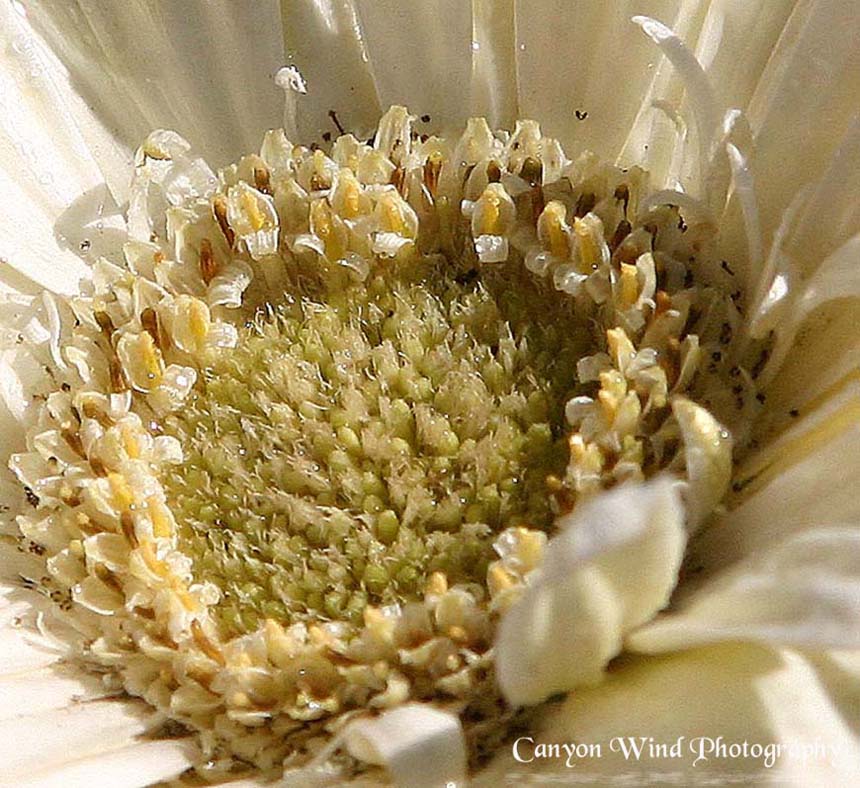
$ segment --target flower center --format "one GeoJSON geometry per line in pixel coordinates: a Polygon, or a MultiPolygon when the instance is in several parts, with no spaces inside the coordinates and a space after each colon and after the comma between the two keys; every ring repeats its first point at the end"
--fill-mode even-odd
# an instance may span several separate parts
{"type": "Polygon", "coordinates": [[[540,570],[555,519],[595,492],[665,470],[685,477],[689,520],[694,524],[720,503],[731,477],[731,437],[708,410],[742,421],[755,405],[755,365],[748,374],[728,347],[740,321],[711,242],[716,229],[705,207],[665,192],[648,193],[646,172],[607,166],[585,151],[573,160],[533,122],[521,121],[513,132],[492,132],[482,119],[472,119],[459,141],[419,137],[405,108],[391,108],[370,145],[343,134],[327,153],[288,142],[283,130],[267,133],[260,151],[215,174],[172,131],[152,133],[137,154],[124,266],[97,262],[90,291],[67,305],[75,315],[27,449],[11,462],[37,512],[20,520],[20,546],[40,564],[31,583],[56,601],[86,637],[81,656],[117,673],[117,684],[199,732],[215,775],[231,770],[235,758],[276,773],[286,757],[305,761],[352,712],[388,709],[410,700],[431,701],[460,715],[474,756],[499,741],[516,713],[500,697],[493,673],[493,639],[498,622],[540,570]]]}
{"type": "Polygon", "coordinates": [[[545,480],[563,475],[568,454],[563,432],[564,405],[575,386],[573,371],[588,337],[573,313],[550,288],[541,287],[518,266],[506,264],[486,275],[458,277],[441,256],[436,268],[417,283],[386,275],[318,301],[302,295],[260,317],[242,330],[238,347],[214,358],[186,406],[164,422],[166,431],[181,440],[186,461],[164,478],[169,499],[180,527],[180,549],[193,558],[197,576],[218,584],[223,596],[216,610],[226,636],[253,632],[264,619],[361,621],[367,603],[388,605],[421,599],[430,573],[441,572],[451,584],[484,584],[498,532],[512,525],[547,529],[554,515],[545,480]]]}

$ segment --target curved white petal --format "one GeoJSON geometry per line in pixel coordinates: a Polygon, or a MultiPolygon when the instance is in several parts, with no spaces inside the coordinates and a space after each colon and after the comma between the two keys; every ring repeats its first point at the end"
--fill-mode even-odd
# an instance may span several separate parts
{"type": "Polygon", "coordinates": [[[274,82],[274,74],[284,63],[280,8],[277,0],[262,0],[252,3],[209,3],[202,0],[157,3],[135,0],[117,5],[80,2],[28,4],[30,20],[69,69],[77,89],[92,111],[123,145],[132,151],[153,128],[173,128],[185,136],[215,166],[221,166],[258,146],[264,130],[281,125],[282,94],[274,82]]]}
{"type": "Polygon", "coordinates": [[[73,115],[81,103],[56,56],[34,35],[25,18],[16,10],[21,4],[4,4],[0,9],[0,25],[5,43],[0,55],[0,192],[3,197],[3,221],[0,225],[0,274],[7,265],[42,286],[56,292],[75,293],[80,279],[87,277],[87,267],[80,257],[83,243],[88,254],[104,253],[114,248],[116,230],[124,226],[104,183],[73,115]]]}
{"type": "Polygon", "coordinates": [[[420,118],[430,117],[416,124],[416,129],[422,133],[460,130],[465,119],[475,112],[469,108],[469,92],[463,89],[470,81],[472,18],[469,3],[446,0],[428,0],[418,3],[404,3],[399,0],[358,0],[357,6],[367,47],[373,61],[373,76],[381,107],[405,105],[420,118]],[[421,58],[415,58],[416,50],[421,52],[421,58]]]}
{"type": "Polygon", "coordinates": [[[370,137],[382,112],[382,106],[374,80],[372,56],[369,52],[355,0],[322,0],[315,2],[300,0],[281,0],[287,64],[297,66],[306,81],[308,94],[297,101],[298,130],[302,143],[321,142],[323,134],[338,136],[337,124],[330,113],[334,112],[343,129],[359,137],[370,137]]]}
{"type": "MultiPolygon", "coordinates": [[[[825,170],[856,112],[856,98],[860,83],[860,52],[856,45],[860,29],[860,14],[854,0],[806,0],[797,2],[761,77],[749,106],[749,116],[756,142],[754,168],[764,231],[766,239],[776,230],[782,213],[795,193],[805,184],[814,181],[825,170]]],[[[823,201],[819,205],[826,215],[830,207],[823,201]]],[[[841,171],[838,176],[852,178],[851,172],[841,171]]],[[[829,243],[825,234],[820,242],[829,243]]]]}
{"type": "Polygon", "coordinates": [[[768,365],[762,377],[762,383],[767,384],[776,376],[793,349],[798,332],[809,317],[823,305],[842,299],[860,297],[860,265],[860,233],[850,238],[820,262],[816,270],[804,281],[798,281],[799,266],[792,261],[787,269],[776,274],[768,294],[769,305],[776,307],[774,313],[778,320],[776,342],[768,365]]]}
{"type": "Polygon", "coordinates": [[[672,412],[679,425],[684,445],[684,453],[688,486],[685,495],[685,500],[689,514],[689,524],[691,529],[697,528],[722,500],[728,488],[732,473],[732,438],[728,431],[704,408],[679,395],[672,400],[672,412]]]}
{"type": "MultiPolygon", "coordinates": [[[[680,112],[684,97],[684,85],[678,72],[668,57],[658,57],[654,41],[640,35],[642,42],[650,48],[648,69],[651,78],[645,89],[640,91],[637,113],[620,150],[619,161],[627,163],[640,163],[650,171],[657,184],[675,188],[679,185],[680,166],[683,161],[687,134],[681,135],[672,115],[680,112]],[[664,108],[672,108],[672,112],[667,113],[664,108]]],[[[654,19],[661,19],[678,41],[683,42],[689,50],[704,21],[707,3],[690,1],[661,13],[649,7],[648,11],[654,19]]],[[[636,4],[629,9],[628,20],[643,10],[636,4]]],[[[628,27],[633,27],[634,22],[628,21],[628,27]]]]}
{"type": "Polygon", "coordinates": [[[599,680],[607,662],[620,652],[624,633],[646,621],[665,605],[675,584],[685,542],[683,515],[674,480],[662,478],[643,485],[622,486],[581,507],[559,524],[564,530],[548,544],[546,562],[520,599],[503,617],[496,642],[496,660],[499,684],[509,701],[515,705],[538,703],[553,694],[599,680]]]}
{"type": "Polygon", "coordinates": [[[470,102],[472,115],[486,117],[492,128],[512,128],[520,116],[517,65],[517,4],[515,0],[472,0],[472,65],[470,102]]]}
{"type": "Polygon", "coordinates": [[[16,788],[96,788],[114,786],[125,788],[141,788],[177,777],[191,766],[193,749],[187,741],[167,741],[137,742],[118,749],[89,756],[71,758],[57,767],[24,774],[15,781],[16,788]]]}
{"type": "Polygon", "coordinates": [[[628,649],[649,653],[673,651],[719,641],[755,641],[816,650],[832,648],[860,649],[860,532],[846,525],[842,527],[818,528],[793,536],[776,546],[733,567],[693,592],[678,610],[660,617],[629,635],[625,642],[628,649]]]}
{"type": "Polygon", "coordinates": [[[427,788],[448,783],[453,784],[463,779],[466,771],[466,753],[462,730],[458,716],[422,704],[407,704],[387,712],[374,719],[361,719],[351,722],[344,731],[343,736],[346,747],[353,756],[367,762],[385,766],[398,788],[427,788]]]}
{"type": "Polygon", "coordinates": [[[716,97],[707,74],[695,55],[676,34],[660,22],[652,18],[643,16],[636,16],[632,18],[662,51],[674,66],[683,81],[695,120],[699,147],[699,162],[702,167],[711,156],[711,146],[719,124],[719,115],[716,97]]]}
{"type": "MultiPolygon", "coordinates": [[[[854,418],[838,422],[836,434],[822,444],[817,441],[813,451],[792,456],[800,444],[785,449],[786,461],[764,475],[761,488],[750,495],[736,508],[717,520],[692,541],[689,549],[691,565],[713,571],[746,557],[772,548],[791,535],[807,529],[860,520],[860,498],[856,493],[855,484],[860,468],[860,427],[854,418]]],[[[816,438],[813,432],[805,438],[812,443],[816,438]]]]}
{"type": "MultiPolygon", "coordinates": [[[[4,784],[22,784],[25,779],[32,780],[31,785],[59,785],[54,775],[89,760],[89,775],[93,774],[98,762],[104,757],[135,746],[136,737],[146,731],[148,718],[143,704],[103,700],[72,705],[62,709],[31,714],[26,711],[0,722],[0,780],[4,784]]],[[[161,772],[156,760],[156,779],[174,774],[186,768],[189,762],[187,755],[181,761],[172,763],[167,775],[161,772]]],[[[141,768],[138,785],[151,783],[149,775],[141,768]]],[[[104,785],[110,784],[107,773],[104,785]]]]}
{"type": "Polygon", "coordinates": [[[727,143],[725,147],[732,175],[733,191],[737,198],[743,221],[744,233],[746,240],[746,269],[756,275],[762,268],[764,260],[764,255],[759,216],[757,196],[748,157],[741,152],[737,146],[732,143],[727,143]]]}
{"type": "MultiPolygon", "coordinates": [[[[571,4],[565,0],[517,0],[516,5],[516,49],[520,112],[522,116],[538,119],[545,133],[560,140],[572,157],[587,148],[610,160],[618,156],[636,118],[655,72],[668,73],[668,68],[657,67],[657,54],[652,44],[637,32],[629,19],[642,11],[643,4],[632,0],[608,3],[597,0],[584,0],[576,3],[575,13],[571,13],[571,4]]],[[[685,20],[699,3],[680,4],[658,0],[647,5],[648,13],[671,22],[676,29],[688,30],[685,20]]],[[[628,147],[625,163],[643,163],[657,140],[645,129],[628,147]]],[[[670,129],[670,141],[674,141],[671,123],[650,107],[652,96],[645,99],[647,115],[656,117],[670,129]]],[[[661,124],[659,132],[667,131],[661,124]]]]}
{"type": "Polygon", "coordinates": [[[820,788],[854,784],[860,764],[860,745],[856,733],[860,718],[857,705],[848,700],[856,690],[857,665],[840,680],[833,667],[791,651],[775,651],[758,646],[733,644],[700,649],[658,658],[631,657],[620,661],[600,686],[580,689],[523,734],[518,747],[519,761],[509,744],[473,782],[480,787],[507,784],[569,784],[573,782],[596,785],[739,785],[768,784],[797,788],[820,788]],[[565,757],[533,759],[537,743],[576,743],[601,745],[600,755],[574,757],[569,768],[565,757]],[[762,757],[720,757],[717,738],[724,744],[792,745],[770,764],[762,757]],[[644,737],[643,756],[625,758],[616,737],[644,737]],[[680,741],[678,758],[650,753],[647,740],[669,747],[680,741]],[[699,748],[704,746],[706,759],[696,762],[699,748]]]}

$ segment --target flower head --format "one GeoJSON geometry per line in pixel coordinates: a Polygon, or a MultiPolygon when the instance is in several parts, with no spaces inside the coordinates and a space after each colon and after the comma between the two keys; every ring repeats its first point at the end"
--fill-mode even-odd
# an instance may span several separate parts
{"type": "MultiPolygon", "coordinates": [[[[537,121],[514,119],[501,103],[450,132],[428,135],[405,106],[384,112],[374,133],[328,112],[339,133],[300,143],[307,84],[294,66],[277,74],[288,95],[284,128],[265,133],[257,149],[216,170],[176,131],[151,131],[137,150],[119,247],[97,256],[71,296],[22,299],[10,325],[12,370],[29,398],[26,443],[9,460],[28,503],[8,530],[9,569],[47,604],[39,626],[63,644],[66,660],[102,673],[106,688],[134,695],[195,737],[198,769],[214,780],[248,769],[258,775],[341,780],[381,763],[401,782],[419,765],[446,763],[444,778],[477,766],[548,697],[603,680],[607,664],[624,651],[655,653],[736,638],[797,646],[846,646],[854,535],[848,528],[787,529],[782,541],[744,536],[738,557],[720,541],[752,519],[769,489],[811,463],[809,446],[844,432],[852,402],[841,381],[774,418],[768,400],[788,397],[783,373],[816,312],[837,295],[854,247],[841,228],[822,242],[829,255],[815,270],[793,260],[811,216],[801,197],[824,200],[832,170],[795,199],[771,239],[746,114],[729,107],[706,69],[715,17],[708,17],[695,55],[670,29],[647,17],[633,19],[670,62],[687,93],[682,109],[666,92],[667,72],[658,72],[618,162],[545,135],[537,121]],[[660,111],[682,132],[671,156],[659,132],[631,154],[660,111]],[[48,375],[24,384],[21,373],[32,358],[48,375]],[[705,582],[678,582],[703,569],[705,582]]],[[[476,87],[492,74],[481,48],[505,38],[486,20],[476,28],[498,38],[473,41],[476,87]]],[[[855,126],[837,156],[850,159],[855,126]]],[[[321,15],[333,33],[346,19],[321,15]]],[[[335,56],[349,66],[349,48],[335,56]]]]}

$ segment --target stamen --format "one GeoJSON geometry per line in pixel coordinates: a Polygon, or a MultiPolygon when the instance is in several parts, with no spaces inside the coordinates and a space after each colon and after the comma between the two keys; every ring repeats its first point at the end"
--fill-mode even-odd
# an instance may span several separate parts
{"type": "Polygon", "coordinates": [[[687,90],[696,120],[699,142],[700,155],[699,160],[703,165],[710,161],[715,134],[720,124],[720,115],[717,102],[710,81],[695,56],[671,30],[658,21],[646,16],[635,16],[631,19],[657,44],[676,69],[687,90]]]}

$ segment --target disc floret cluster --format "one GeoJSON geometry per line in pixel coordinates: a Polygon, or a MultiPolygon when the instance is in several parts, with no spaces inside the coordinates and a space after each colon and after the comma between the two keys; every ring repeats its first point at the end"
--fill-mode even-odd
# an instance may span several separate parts
{"type": "Polygon", "coordinates": [[[719,504],[731,474],[731,437],[702,402],[721,415],[750,408],[753,380],[740,374],[727,401],[714,394],[731,373],[725,339],[740,319],[712,272],[714,222],[649,193],[647,172],[610,166],[587,152],[572,160],[530,120],[505,133],[473,118],[459,140],[419,136],[406,109],[393,107],[368,143],[345,133],[327,151],[293,144],[281,129],[267,133],[260,151],[215,174],[174,132],[154,131],[137,153],[123,262],[100,260],[82,296],[58,305],[52,347],[54,390],[46,391],[23,453],[12,462],[34,508],[19,520],[20,546],[41,568],[31,579],[79,634],[77,655],[107,670],[116,684],[198,732],[217,769],[236,759],[268,769],[312,753],[350,716],[421,699],[461,712],[477,749],[504,730],[511,716],[493,685],[492,650],[494,626],[539,567],[555,518],[601,490],[668,470],[684,477],[698,518],[719,504]]]}

